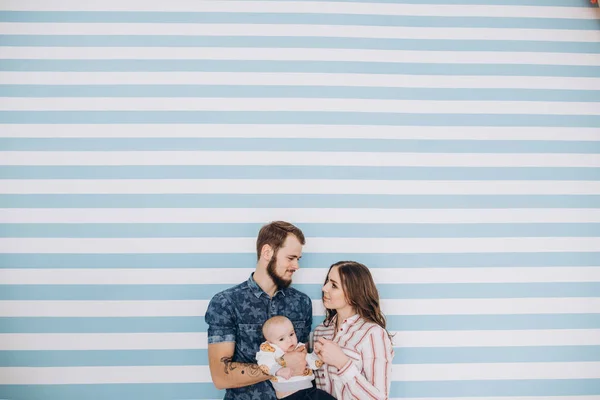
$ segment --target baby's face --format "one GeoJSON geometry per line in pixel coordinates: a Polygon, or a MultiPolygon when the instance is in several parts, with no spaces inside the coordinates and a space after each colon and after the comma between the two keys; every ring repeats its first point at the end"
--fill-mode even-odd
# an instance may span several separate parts
{"type": "Polygon", "coordinates": [[[293,350],[296,346],[298,342],[296,334],[293,326],[290,321],[286,321],[283,323],[277,324],[272,326],[267,333],[265,337],[269,342],[274,344],[281,348],[285,352],[293,350]]]}

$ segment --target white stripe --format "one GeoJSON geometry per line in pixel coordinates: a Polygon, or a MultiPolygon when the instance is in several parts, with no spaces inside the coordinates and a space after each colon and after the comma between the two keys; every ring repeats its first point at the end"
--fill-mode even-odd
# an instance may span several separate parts
{"type": "Polygon", "coordinates": [[[489,363],[457,364],[450,363],[444,364],[395,364],[392,369],[392,380],[397,381],[432,381],[493,380],[518,379],[595,379],[600,378],[600,362],[551,362],[547,363],[539,362],[529,363],[489,363]]]}
{"type": "Polygon", "coordinates": [[[465,126],[455,127],[451,126],[437,127],[407,126],[402,129],[392,126],[320,125],[257,125],[205,124],[200,130],[196,124],[1,124],[0,137],[18,137],[63,138],[74,137],[97,138],[138,138],[161,137],[176,138],[180,137],[259,138],[284,138],[395,139],[444,140],[540,140],[563,141],[600,141],[600,135],[597,128],[521,127],[473,127],[465,126]]]}
{"type": "Polygon", "coordinates": [[[366,166],[383,167],[387,166],[466,167],[600,167],[600,157],[596,154],[567,153],[563,154],[541,153],[416,153],[392,152],[366,152],[262,151],[5,151],[0,153],[0,165],[24,165],[29,166],[40,165],[44,166],[55,165],[93,166],[124,165],[136,166],[149,165],[155,166],[166,165],[200,165],[255,166],[278,165],[303,166],[366,166]]]}
{"type": "Polygon", "coordinates": [[[171,193],[222,194],[425,194],[429,195],[518,194],[555,194],[588,195],[600,194],[600,181],[451,181],[403,181],[381,180],[282,180],[278,179],[266,180],[254,179],[250,180],[228,179],[175,179],[163,180],[137,179],[125,180],[111,179],[83,180],[78,179],[16,180],[5,179],[0,181],[0,194],[109,194],[113,193],[128,194],[167,194],[171,193]]]}
{"type": "Polygon", "coordinates": [[[590,102],[552,102],[476,101],[399,100],[361,99],[282,98],[109,98],[34,98],[24,97],[22,98],[0,98],[0,110],[9,111],[91,111],[129,110],[142,111],[219,111],[306,112],[349,112],[437,114],[491,114],[600,115],[600,103],[590,102]]]}
{"type": "Polygon", "coordinates": [[[169,47],[15,47],[2,47],[0,59],[140,59],[237,60],[288,60],[299,61],[304,60],[335,61],[384,62],[409,63],[476,64],[531,64],[576,65],[597,66],[600,62],[600,54],[524,52],[415,51],[403,50],[332,49],[294,48],[233,48],[169,47]]]}
{"type": "MultiPolygon", "coordinates": [[[[41,384],[105,384],[128,383],[212,383],[208,366],[111,366],[109,367],[0,367],[0,384],[32,385],[41,384]]],[[[530,363],[430,364],[422,364],[394,365],[392,376],[394,381],[432,381],[526,379],[596,379],[600,377],[600,362],[561,362],[539,363],[530,363]]]]}
{"type": "MultiPolygon", "coordinates": [[[[0,269],[0,282],[5,285],[177,285],[237,284],[246,280],[255,268],[232,268],[224,269],[201,268],[129,269],[13,269],[0,269]]],[[[491,267],[473,268],[375,268],[371,270],[374,279],[377,284],[434,284],[479,283],[578,282],[600,282],[600,267],[573,267],[509,267],[495,268],[491,267]]],[[[294,276],[294,283],[322,285],[327,274],[328,268],[301,268],[294,276]]],[[[300,266],[306,266],[303,261],[300,266]]]]}
{"type": "Polygon", "coordinates": [[[0,27],[0,34],[9,35],[131,35],[194,36],[239,36],[290,37],[336,37],[369,38],[428,39],[459,40],[495,40],[538,41],[600,42],[600,36],[596,30],[532,29],[429,27],[405,27],[350,25],[312,25],[286,24],[223,24],[147,23],[45,23],[41,22],[25,23],[1,22],[0,27]]]}
{"type": "MultiPolygon", "coordinates": [[[[387,253],[392,254],[439,253],[554,252],[597,252],[600,247],[600,237],[537,237],[469,238],[356,238],[309,238],[304,250],[308,253],[387,253]]],[[[79,254],[90,253],[148,254],[161,253],[255,253],[255,238],[81,238],[0,238],[0,253],[75,253],[79,254]]]]}
{"type": "MultiPolygon", "coordinates": [[[[493,299],[435,299],[381,300],[382,311],[387,315],[494,315],[517,314],[583,314],[600,312],[600,298],[519,298],[493,299]]],[[[134,301],[68,301],[6,300],[0,302],[0,317],[158,317],[162,316],[177,317],[202,317],[206,311],[209,300],[156,300],[134,301]]],[[[313,313],[317,316],[325,315],[321,300],[313,300],[313,313]]]]}
{"type": "Polygon", "coordinates": [[[43,0],[21,0],[17,2],[5,2],[1,3],[0,9],[7,10],[40,11],[171,11],[198,12],[221,12],[282,13],[350,14],[432,16],[487,17],[545,18],[595,19],[594,10],[583,7],[506,6],[492,5],[456,5],[400,4],[300,1],[287,1],[283,2],[269,1],[198,1],[174,0],[167,2],[156,0],[106,0],[100,3],[89,0],[54,0],[50,2],[43,0]]]}
{"type": "Polygon", "coordinates": [[[470,88],[489,89],[496,88],[584,90],[600,90],[600,78],[571,77],[521,76],[479,76],[360,74],[293,73],[212,72],[46,72],[2,71],[0,75],[0,84],[55,85],[131,85],[136,84],[159,85],[190,84],[207,85],[232,85],[255,86],[266,85],[270,86],[281,85],[302,87],[308,86],[390,87],[427,88],[470,88]]]}
{"type": "Polygon", "coordinates": [[[399,223],[422,224],[438,223],[447,224],[514,223],[600,223],[600,208],[584,208],[570,209],[566,208],[522,209],[372,209],[290,208],[144,208],[49,208],[45,209],[25,208],[0,208],[0,223],[188,223],[262,223],[278,219],[300,223],[364,223],[395,224],[399,223]]]}
{"type": "MultiPolygon", "coordinates": [[[[562,314],[595,313],[600,312],[600,298],[518,298],[512,299],[413,299],[393,300],[385,299],[381,300],[382,311],[387,315],[490,315],[513,314],[562,314]]],[[[313,300],[313,308],[322,309],[322,302],[313,300]]]]}
{"type": "MultiPolygon", "coordinates": [[[[38,334],[0,334],[0,350],[126,350],[191,349],[207,349],[207,335],[204,331],[191,333],[83,333],[71,334],[67,333],[55,334],[50,333],[38,334]]],[[[562,329],[558,330],[502,330],[466,331],[404,331],[392,332],[397,348],[442,347],[477,347],[528,346],[567,346],[600,345],[600,329],[581,329],[575,330],[562,329]]]]}

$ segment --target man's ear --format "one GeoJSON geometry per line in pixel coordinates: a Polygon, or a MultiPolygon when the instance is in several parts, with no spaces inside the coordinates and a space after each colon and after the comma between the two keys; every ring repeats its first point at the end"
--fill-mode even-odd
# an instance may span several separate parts
{"type": "Polygon", "coordinates": [[[271,261],[271,259],[273,255],[273,251],[272,247],[268,244],[265,244],[261,249],[261,258],[264,258],[267,262],[271,261]]]}

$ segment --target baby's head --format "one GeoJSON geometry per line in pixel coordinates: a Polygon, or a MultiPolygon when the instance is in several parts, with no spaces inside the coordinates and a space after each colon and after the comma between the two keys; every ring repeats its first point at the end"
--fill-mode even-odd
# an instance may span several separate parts
{"type": "Polygon", "coordinates": [[[262,329],[265,339],[269,342],[276,345],[285,352],[295,349],[298,342],[294,328],[290,320],[283,316],[275,316],[265,322],[262,329]]]}

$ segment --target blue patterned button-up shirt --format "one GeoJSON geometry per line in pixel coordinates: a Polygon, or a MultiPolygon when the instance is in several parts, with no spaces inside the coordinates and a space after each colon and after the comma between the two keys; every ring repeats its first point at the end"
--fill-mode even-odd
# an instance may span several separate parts
{"type": "MultiPolygon", "coordinates": [[[[307,344],[312,323],[312,304],[309,296],[291,287],[277,291],[272,298],[260,288],[251,275],[247,281],[236,286],[216,294],[211,300],[205,315],[205,320],[208,325],[208,343],[236,342],[233,358],[233,362],[250,363],[256,363],[255,357],[264,338],[262,334],[262,326],[268,318],[278,315],[284,315],[292,321],[299,341],[307,344]]],[[[226,390],[225,400],[276,400],[275,392],[268,380],[254,385],[226,390]]]]}

